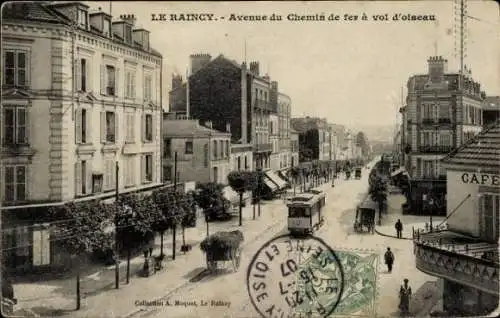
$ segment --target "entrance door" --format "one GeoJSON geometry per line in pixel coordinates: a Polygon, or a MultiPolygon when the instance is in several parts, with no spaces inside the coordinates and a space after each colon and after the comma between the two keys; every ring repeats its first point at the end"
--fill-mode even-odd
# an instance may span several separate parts
{"type": "Polygon", "coordinates": [[[500,196],[492,194],[483,194],[481,198],[481,211],[482,219],[481,236],[486,240],[490,242],[494,243],[498,242],[499,236],[499,225],[500,203],[500,196]]]}

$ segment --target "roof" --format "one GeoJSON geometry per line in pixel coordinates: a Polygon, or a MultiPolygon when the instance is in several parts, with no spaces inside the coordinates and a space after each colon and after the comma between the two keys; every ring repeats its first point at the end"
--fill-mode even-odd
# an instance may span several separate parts
{"type": "Polygon", "coordinates": [[[488,170],[500,171],[500,124],[498,121],[490,127],[484,130],[469,141],[442,159],[443,164],[448,165],[459,165],[488,170]]]}
{"type": "Polygon", "coordinates": [[[290,122],[293,129],[300,133],[300,132],[304,132],[308,131],[312,129],[319,129],[323,128],[327,126],[326,120],[320,118],[312,117],[306,117],[304,118],[292,118],[290,122]]]}
{"type": "MultiPolygon", "coordinates": [[[[19,20],[19,22],[26,21],[30,21],[62,25],[68,26],[72,24],[72,20],[55,7],[73,4],[77,4],[85,7],[89,7],[80,1],[64,3],[52,3],[41,1],[39,2],[23,2],[9,3],[3,6],[2,15],[2,20],[19,20]]],[[[162,58],[162,55],[157,51],[151,48],[148,51],[135,45],[131,45],[123,42],[123,39],[113,32],[113,39],[109,39],[110,41],[117,42],[162,58]]],[[[82,32],[93,34],[93,35],[103,37],[103,34],[90,26],[89,30],[79,29],[82,32]]]]}
{"type": "Polygon", "coordinates": [[[174,136],[183,137],[189,136],[198,137],[207,137],[216,135],[221,136],[230,136],[230,133],[223,132],[200,125],[197,120],[163,120],[163,129],[164,135],[169,136],[176,137],[174,136]]]}

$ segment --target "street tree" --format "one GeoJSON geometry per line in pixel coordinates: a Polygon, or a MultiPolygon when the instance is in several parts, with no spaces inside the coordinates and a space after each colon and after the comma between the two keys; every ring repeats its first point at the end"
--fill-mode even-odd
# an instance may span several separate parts
{"type": "Polygon", "coordinates": [[[117,239],[121,247],[125,249],[127,254],[127,283],[129,282],[130,276],[130,263],[131,251],[140,248],[147,250],[151,248],[154,241],[154,222],[161,217],[161,212],[150,195],[128,194],[120,196],[118,202],[114,203],[117,210],[115,221],[117,233],[117,239]]]}
{"type": "Polygon", "coordinates": [[[302,172],[300,167],[296,166],[295,166],[291,168],[290,173],[291,177],[293,181],[293,186],[294,196],[296,193],[296,184],[299,179],[302,172]]]}
{"type": "Polygon", "coordinates": [[[81,309],[80,271],[81,271],[80,265],[83,257],[97,249],[112,245],[112,237],[106,233],[105,225],[109,217],[98,201],[88,201],[79,203],[69,203],[59,206],[52,207],[49,211],[51,218],[58,220],[68,220],[53,223],[52,235],[57,244],[66,250],[71,256],[73,264],[76,268],[76,310],[81,309]]]}
{"type": "Polygon", "coordinates": [[[239,226],[242,226],[242,214],[243,200],[243,196],[245,192],[250,191],[254,189],[256,185],[255,174],[245,171],[234,171],[228,174],[228,180],[229,184],[234,191],[239,194],[239,226]]]}
{"type": "Polygon", "coordinates": [[[212,182],[202,183],[197,184],[196,188],[196,192],[195,199],[196,203],[204,212],[207,229],[207,237],[209,234],[209,222],[214,219],[226,218],[228,215],[227,211],[225,211],[225,199],[223,195],[223,185],[212,182]]]}
{"type": "Polygon", "coordinates": [[[165,256],[164,251],[164,235],[167,230],[172,228],[173,219],[169,215],[170,210],[169,205],[171,204],[172,196],[170,192],[173,191],[169,188],[164,188],[156,190],[152,193],[153,200],[156,204],[160,212],[157,219],[153,223],[153,229],[160,234],[160,254],[159,256],[160,260],[163,260],[165,256]]]}
{"type": "Polygon", "coordinates": [[[374,178],[371,185],[369,187],[369,192],[370,196],[373,201],[377,202],[379,211],[379,224],[381,224],[382,212],[387,199],[387,186],[385,182],[381,177],[377,175],[374,178]]]}

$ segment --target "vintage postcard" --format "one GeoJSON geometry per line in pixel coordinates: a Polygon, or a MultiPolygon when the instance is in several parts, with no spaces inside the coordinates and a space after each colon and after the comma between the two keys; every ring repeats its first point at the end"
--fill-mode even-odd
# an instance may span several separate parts
{"type": "Polygon", "coordinates": [[[1,4],[1,72],[0,151],[1,316],[16,317],[214,318],[369,317],[436,317],[499,316],[500,150],[500,31],[499,6],[495,1],[447,0],[439,1],[176,1],[12,1],[1,4]]]}

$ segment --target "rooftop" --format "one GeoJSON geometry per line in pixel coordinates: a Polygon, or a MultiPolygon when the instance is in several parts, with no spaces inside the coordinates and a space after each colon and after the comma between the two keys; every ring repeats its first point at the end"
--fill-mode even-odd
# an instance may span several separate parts
{"type": "Polygon", "coordinates": [[[223,132],[203,126],[199,124],[198,120],[170,120],[166,119],[168,120],[163,120],[163,129],[164,135],[169,136],[176,137],[185,137],[189,136],[196,137],[223,136],[230,136],[230,133],[223,132]]]}
{"type": "Polygon", "coordinates": [[[477,135],[472,139],[445,157],[442,162],[447,165],[457,165],[466,166],[488,170],[500,171],[500,122],[497,122],[477,135]]]}

